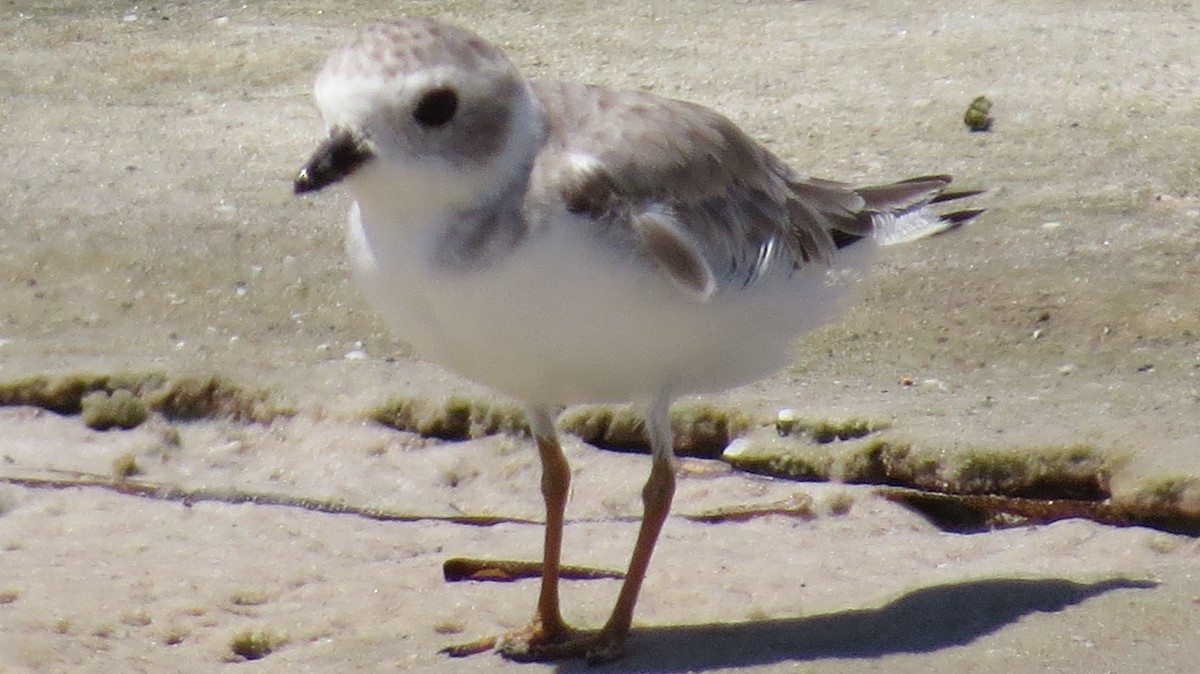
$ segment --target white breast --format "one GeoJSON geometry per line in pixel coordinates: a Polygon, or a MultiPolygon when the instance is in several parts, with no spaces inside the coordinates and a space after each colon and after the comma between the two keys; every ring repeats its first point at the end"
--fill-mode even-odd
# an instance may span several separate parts
{"type": "Polygon", "coordinates": [[[357,277],[370,301],[420,357],[524,401],[545,404],[642,401],[667,388],[677,395],[717,390],[759,379],[785,365],[793,338],[828,321],[871,257],[873,245],[854,246],[833,270],[813,267],[790,276],[782,270],[748,289],[698,303],[646,264],[605,247],[567,222],[532,236],[508,257],[479,270],[458,272],[432,267],[435,227],[399,228],[363,222],[356,209],[352,212],[347,246],[357,277]]]}

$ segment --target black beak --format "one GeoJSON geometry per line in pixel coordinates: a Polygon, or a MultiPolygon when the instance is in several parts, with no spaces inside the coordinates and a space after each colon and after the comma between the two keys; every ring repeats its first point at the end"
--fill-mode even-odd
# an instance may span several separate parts
{"type": "Polygon", "coordinates": [[[301,194],[318,191],[347,177],[373,156],[371,150],[348,130],[339,127],[332,130],[329,137],[321,143],[310,159],[300,171],[294,181],[294,194],[301,194]]]}

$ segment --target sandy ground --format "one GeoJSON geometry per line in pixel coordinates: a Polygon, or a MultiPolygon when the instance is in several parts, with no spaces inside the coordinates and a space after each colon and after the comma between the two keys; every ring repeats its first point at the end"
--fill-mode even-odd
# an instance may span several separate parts
{"type": "MultiPolygon", "coordinates": [[[[393,394],[486,393],[411,358],[362,304],[349,280],[340,245],[345,195],[292,198],[289,182],[321,133],[308,88],[324,55],[361,25],[403,14],[438,14],[472,27],[504,46],[528,74],[647,89],[717,107],[809,174],[867,182],[945,170],[967,187],[985,188],[988,213],[967,231],[895,250],[846,319],[800,342],[788,372],[713,400],[760,413],[793,406],[814,417],[889,419],[898,438],[951,453],[980,447],[1012,450],[1081,443],[1125,458],[1112,483],[1118,496],[1175,479],[1184,504],[1200,508],[1200,163],[1200,74],[1195,3],[1027,0],[1022,2],[613,2],[594,9],[581,3],[204,2],[143,4],[66,1],[0,3],[0,285],[0,377],[126,369],[218,373],[268,390],[301,413],[265,426],[217,420],[172,425],[158,418],[133,431],[91,432],[79,420],[29,408],[0,408],[0,477],[111,473],[114,458],[132,453],[154,483],[266,491],[437,515],[476,513],[539,517],[535,454],[516,438],[439,444],[362,423],[361,412],[393,394]],[[993,132],[969,134],[960,120],[968,101],[983,93],[996,102],[993,132]]],[[[864,489],[721,474],[682,480],[678,513],[811,494],[816,519],[774,517],[717,525],[670,519],[645,588],[628,659],[598,671],[1188,672],[1200,655],[1200,545],[1191,538],[1075,520],[969,536],[948,534],[864,489]]],[[[97,489],[39,490],[0,486],[0,672],[165,671],[575,671],[583,664],[514,665],[489,655],[454,662],[435,653],[442,645],[521,625],[532,609],[537,583],[444,584],[440,563],[453,555],[537,558],[538,526],[383,522],[274,506],[153,501],[97,489]],[[280,648],[260,660],[240,662],[229,645],[245,631],[277,636],[280,648]]],[[[647,458],[569,443],[576,476],[566,544],[567,562],[621,568],[632,541],[647,458]]],[[[617,589],[613,580],[568,583],[566,615],[583,626],[602,622],[617,589]]]]}

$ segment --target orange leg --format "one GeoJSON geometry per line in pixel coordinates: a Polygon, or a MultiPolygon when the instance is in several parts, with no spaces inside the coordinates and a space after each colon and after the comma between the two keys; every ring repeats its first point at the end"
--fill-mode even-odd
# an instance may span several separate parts
{"type": "Polygon", "coordinates": [[[588,661],[594,663],[610,661],[620,657],[632,623],[632,618],[640,590],[662,527],[669,513],[676,487],[675,460],[673,449],[673,436],[669,419],[670,399],[664,394],[649,408],[646,415],[646,429],[652,449],[652,462],[651,471],[642,491],[644,510],[643,517],[626,576],[610,617],[587,653],[588,661]]]}
{"type": "Polygon", "coordinates": [[[554,426],[553,418],[548,411],[539,408],[529,410],[528,417],[539,452],[542,468],[541,490],[543,495],[546,513],[541,589],[533,618],[527,626],[511,633],[446,648],[442,651],[455,657],[470,655],[495,648],[508,657],[515,659],[543,659],[541,651],[556,644],[570,643],[578,640],[578,633],[567,625],[561,616],[559,594],[561,555],[565,507],[569,492],[570,470],[568,462],[561,449],[554,426]]]}
{"type": "Polygon", "coordinates": [[[675,478],[673,462],[667,457],[661,457],[655,454],[650,475],[643,489],[644,514],[627,573],[613,610],[595,643],[591,645],[586,657],[591,662],[605,662],[620,658],[632,622],[632,618],[637,600],[657,539],[669,512],[675,489],[675,478]]]}
{"type": "MultiPolygon", "coordinates": [[[[546,513],[541,588],[532,627],[540,633],[541,640],[554,640],[568,634],[570,630],[561,617],[559,594],[561,555],[565,508],[569,492],[570,478],[570,469],[553,427],[553,421],[547,416],[545,420],[534,421],[536,443],[539,451],[542,468],[541,490],[543,495],[546,513]],[[548,425],[548,429],[538,427],[548,425]]],[[[529,416],[534,417],[540,414],[535,412],[529,416]]]]}
{"type": "Polygon", "coordinates": [[[644,514],[626,576],[609,619],[599,632],[582,633],[569,628],[561,617],[558,590],[564,513],[570,478],[569,467],[558,443],[550,415],[540,410],[532,410],[530,420],[541,457],[543,470],[542,487],[547,511],[542,584],[534,619],[529,626],[511,634],[446,649],[450,655],[468,655],[494,647],[509,659],[538,661],[585,657],[591,662],[605,662],[619,658],[630,629],[637,599],[659,535],[669,512],[675,489],[675,463],[668,415],[669,401],[664,395],[647,413],[647,428],[653,451],[651,471],[643,490],[644,514]]]}

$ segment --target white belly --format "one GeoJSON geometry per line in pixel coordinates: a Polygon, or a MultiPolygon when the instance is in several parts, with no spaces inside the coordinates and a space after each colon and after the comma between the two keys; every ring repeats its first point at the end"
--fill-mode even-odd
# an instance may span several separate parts
{"type": "Polygon", "coordinates": [[[690,298],[659,274],[636,260],[624,260],[568,228],[557,228],[526,240],[510,257],[477,271],[453,271],[431,268],[429,244],[413,236],[404,240],[373,229],[368,232],[352,217],[348,246],[355,272],[371,303],[420,357],[528,403],[572,404],[647,400],[666,389],[675,395],[719,390],[754,381],[786,365],[793,338],[830,320],[859,270],[865,267],[873,247],[864,245],[840,270],[810,269],[796,274],[762,279],[749,289],[721,295],[704,304],[690,298]]]}

